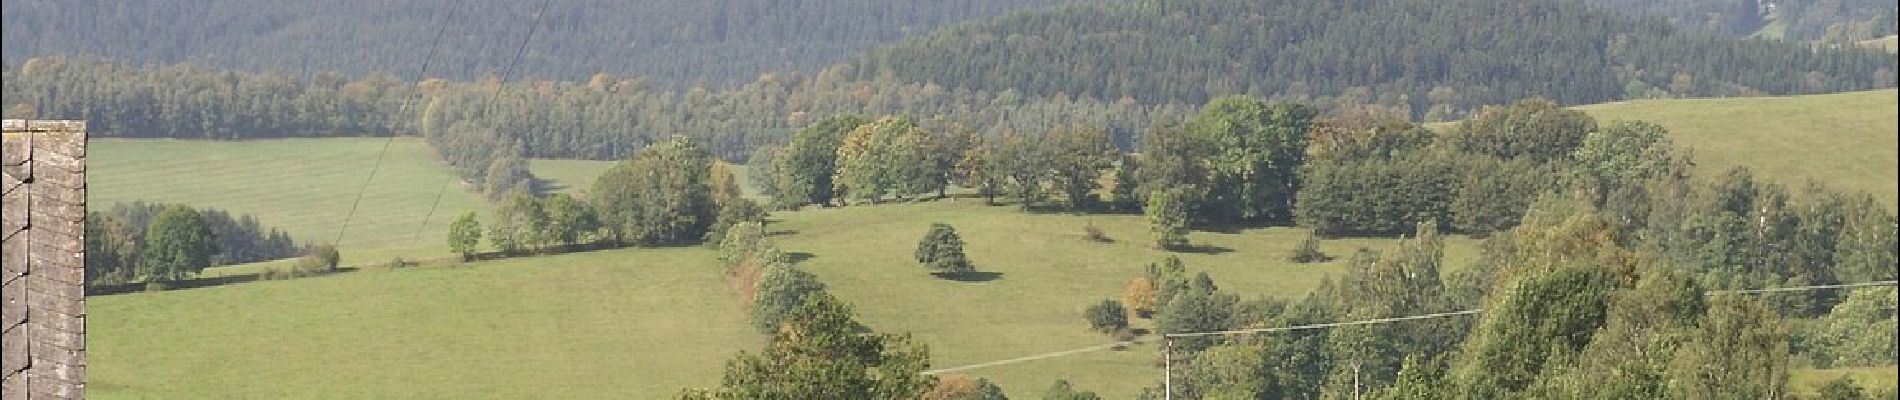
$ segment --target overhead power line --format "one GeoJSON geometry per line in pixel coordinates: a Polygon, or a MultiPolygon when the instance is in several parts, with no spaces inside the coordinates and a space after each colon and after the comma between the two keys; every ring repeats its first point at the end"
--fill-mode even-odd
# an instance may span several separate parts
{"type": "Polygon", "coordinates": [[[1164,334],[1162,336],[1168,338],[1175,338],[1209,336],[1255,333],[1267,333],[1327,328],[1347,326],[1377,324],[1473,314],[1479,313],[1483,309],[1471,309],[1467,310],[1408,316],[1352,321],[1295,326],[1285,327],[1246,329],[1202,332],[1176,333],[1164,334]]]}
{"type": "Polygon", "coordinates": [[[1126,341],[1046,353],[969,365],[925,371],[924,375],[931,375],[1017,363],[1064,356],[1127,346],[1153,340],[1148,338],[1137,338],[1126,341]]]}
{"type": "MultiPolygon", "coordinates": [[[[507,86],[507,82],[523,56],[528,45],[545,18],[546,12],[551,0],[543,0],[535,14],[535,19],[519,44],[513,57],[505,68],[501,76],[495,92],[481,107],[478,111],[486,113],[501,96],[507,86]]],[[[422,232],[438,207],[441,199],[450,183],[458,178],[452,172],[449,177],[438,187],[438,191],[414,234],[411,241],[412,245],[419,240],[422,232]]]]}
{"type": "MultiPolygon", "coordinates": [[[[402,118],[410,108],[415,96],[414,92],[426,75],[447,29],[451,24],[459,7],[459,3],[452,5],[432,41],[415,78],[411,83],[411,94],[405,97],[399,108],[396,118],[402,118]]],[[[350,206],[336,236],[330,245],[337,246],[345,235],[354,215],[358,210],[362,200],[378,172],[390,146],[399,134],[392,131],[379,151],[376,159],[369,173],[350,206]]]]}
{"type": "Polygon", "coordinates": [[[1705,294],[1749,294],[1816,290],[1854,288],[1862,287],[1895,285],[1900,282],[1895,280],[1888,280],[1884,281],[1879,281],[1845,284],[1819,285],[1756,289],[1732,290],[1718,290],[1705,292],[1705,294]]]}
{"type": "MultiPolygon", "coordinates": [[[[1478,314],[1483,309],[1464,310],[1406,316],[1280,327],[1196,332],[1169,333],[1160,335],[1161,339],[1257,333],[1271,333],[1363,325],[1369,325],[1478,314]]],[[[1000,360],[926,371],[922,374],[931,375],[991,367],[1067,356],[1143,343],[1154,340],[1139,338],[1132,340],[1051,352],[1000,360]]],[[[1747,294],[1857,288],[1864,287],[1898,285],[1900,281],[1888,280],[1858,283],[1753,289],[1704,291],[1704,295],[1723,294],[1747,294]]]]}

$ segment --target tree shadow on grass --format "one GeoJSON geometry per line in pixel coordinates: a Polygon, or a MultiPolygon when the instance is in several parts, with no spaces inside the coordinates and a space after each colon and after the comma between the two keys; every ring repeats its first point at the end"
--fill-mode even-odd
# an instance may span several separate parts
{"type": "Polygon", "coordinates": [[[989,282],[1000,279],[1004,274],[1000,272],[984,271],[975,271],[977,272],[955,273],[932,273],[932,275],[942,279],[960,282],[971,283],[989,282]]]}
{"type": "Polygon", "coordinates": [[[1226,234],[1239,234],[1251,229],[1282,227],[1288,227],[1293,225],[1282,223],[1255,221],[1224,221],[1222,222],[1205,222],[1193,225],[1192,229],[1198,231],[1226,234]]]}
{"type": "Polygon", "coordinates": [[[816,257],[814,254],[807,252],[786,252],[784,255],[788,261],[794,264],[797,264],[816,257]]]}
{"type": "Polygon", "coordinates": [[[777,236],[794,235],[800,233],[800,230],[792,229],[785,229],[781,230],[777,230],[771,231],[766,233],[766,236],[777,236]]]}
{"type": "Polygon", "coordinates": [[[1205,254],[1213,255],[1233,252],[1234,250],[1230,248],[1215,245],[1197,244],[1191,244],[1174,247],[1169,250],[1182,253],[1205,254]]]}

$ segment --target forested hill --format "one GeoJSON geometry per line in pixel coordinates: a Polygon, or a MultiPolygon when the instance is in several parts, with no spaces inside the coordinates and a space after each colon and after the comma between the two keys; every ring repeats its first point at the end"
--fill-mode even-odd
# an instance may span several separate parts
{"type": "MultiPolygon", "coordinates": [[[[7,0],[3,19],[5,62],[16,64],[28,58],[52,55],[100,57],[142,64],[190,63],[236,69],[301,74],[332,70],[354,75],[376,70],[411,77],[453,7],[457,8],[431,75],[464,79],[503,70],[533,20],[538,1],[368,0],[161,0],[115,1],[7,0]]],[[[1057,4],[1095,0],[563,0],[550,2],[545,23],[528,48],[518,74],[581,81],[596,71],[625,76],[645,76],[664,84],[748,82],[766,71],[811,71],[849,58],[872,46],[931,31],[946,24],[1057,4]]]]}
{"type": "Polygon", "coordinates": [[[1658,18],[1638,18],[1605,11],[1576,0],[1363,0],[1314,2],[1291,0],[1183,0],[1134,2],[1065,7],[1047,12],[1021,13],[980,23],[963,25],[874,51],[856,62],[858,78],[889,76],[901,81],[927,81],[976,90],[1017,89],[1040,95],[1060,93],[1110,99],[1129,97],[1145,103],[1176,101],[1197,104],[1214,95],[1240,93],[1269,97],[1339,96],[1408,106],[1422,116],[1434,108],[1465,109],[1538,95],[1571,104],[1660,95],[1705,96],[1826,92],[1892,86],[1896,61],[1890,54],[1854,49],[1819,49],[1779,42],[1732,39],[1676,27],[1658,18]]]}
{"type": "Polygon", "coordinates": [[[1826,41],[1839,43],[1872,39],[1894,33],[1896,13],[1900,6],[1891,0],[1583,0],[1606,9],[1638,15],[1650,15],[1663,17],[1679,25],[1721,34],[1740,36],[1754,35],[1773,25],[1779,25],[1778,32],[1770,35],[1793,41],[1826,41]]]}

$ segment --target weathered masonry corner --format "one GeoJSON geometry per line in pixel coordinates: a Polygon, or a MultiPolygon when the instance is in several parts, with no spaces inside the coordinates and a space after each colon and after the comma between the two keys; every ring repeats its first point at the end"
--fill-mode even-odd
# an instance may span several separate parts
{"type": "Polygon", "coordinates": [[[86,125],[81,121],[4,120],[3,190],[4,273],[0,275],[4,291],[4,319],[0,321],[4,336],[4,368],[0,373],[0,397],[10,400],[84,398],[85,367],[84,244],[86,125]]]}

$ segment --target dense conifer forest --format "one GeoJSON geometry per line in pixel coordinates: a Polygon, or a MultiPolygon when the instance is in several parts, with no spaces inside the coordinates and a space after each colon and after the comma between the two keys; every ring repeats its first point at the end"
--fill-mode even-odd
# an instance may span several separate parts
{"type": "Polygon", "coordinates": [[[1122,3],[1067,7],[1055,12],[1021,14],[958,27],[874,51],[855,62],[858,78],[891,76],[900,81],[924,81],[977,90],[1019,90],[1032,94],[1134,99],[1146,103],[1176,101],[1199,104],[1216,95],[1239,94],[1296,100],[1319,96],[1347,96],[1410,109],[1414,115],[1453,114],[1479,105],[1504,103],[1529,96],[1546,97],[1568,105],[1661,95],[1708,96],[1814,93],[1892,86],[1896,60],[1888,53],[1859,49],[1813,48],[1788,42],[1744,40],[1701,33],[1656,19],[1626,17],[1577,2],[1538,0],[1502,3],[1486,0],[1368,0],[1323,2],[1199,0],[1194,1],[1122,3]]]}
{"type": "MultiPolygon", "coordinates": [[[[165,65],[183,62],[257,72],[267,71],[302,76],[333,70],[354,76],[376,71],[411,77],[439,28],[447,30],[431,75],[467,80],[505,69],[541,1],[300,1],[182,0],[86,2],[84,8],[67,1],[24,0],[7,2],[3,21],[7,63],[18,63],[26,58],[54,55],[102,57],[139,64],[165,65]]],[[[771,0],[642,1],[550,1],[543,23],[519,67],[523,74],[578,81],[598,72],[644,77],[664,86],[682,87],[695,83],[742,83],[771,71],[813,71],[880,44],[927,33],[943,25],[1054,5],[1098,0],[775,1],[771,0]]]]}

